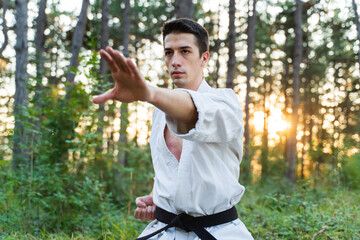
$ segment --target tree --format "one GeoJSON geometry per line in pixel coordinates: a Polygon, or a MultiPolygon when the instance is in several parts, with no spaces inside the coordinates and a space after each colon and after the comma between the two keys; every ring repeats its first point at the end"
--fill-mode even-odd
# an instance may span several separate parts
{"type": "Polygon", "coordinates": [[[1,47],[0,48],[0,56],[1,58],[2,54],[6,47],[8,43],[8,33],[7,35],[8,30],[5,15],[6,15],[8,2],[9,1],[5,0],[3,2],[3,14],[2,25],[2,29],[4,37],[4,41],[1,47]]]}
{"type": "Polygon", "coordinates": [[[236,53],[235,44],[236,39],[235,20],[235,13],[236,9],[235,4],[235,0],[229,0],[229,21],[228,42],[228,46],[229,50],[228,55],[229,55],[228,64],[228,71],[226,83],[226,87],[228,88],[232,88],[234,87],[234,83],[233,83],[235,76],[236,64],[236,60],[235,51],[236,53]]]}
{"type": "MultiPolygon", "coordinates": [[[[89,0],[83,0],[82,2],[82,6],[80,14],[78,18],[78,21],[74,32],[72,40],[71,51],[72,55],[70,61],[69,70],[67,74],[67,78],[66,80],[69,84],[73,85],[75,76],[74,69],[75,68],[77,68],[79,64],[78,59],[81,46],[82,48],[83,39],[87,22],[87,11],[89,4],[89,0]]],[[[68,95],[68,90],[67,93],[68,95]]]]}
{"type": "MultiPolygon", "coordinates": [[[[269,140],[268,138],[269,132],[268,125],[269,125],[268,121],[270,114],[270,110],[268,105],[269,97],[271,93],[271,84],[272,86],[271,80],[272,76],[268,75],[267,75],[265,76],[264,77],[263,98],[263,102],[264,122],[263,127],[262,146],[260,160],[262,168],[261,175],[262,180],[265,180],[265,178],[269,171],[269,161],[268,157],[269,153],[269,148],[268,144],[269,140]]],[[[270,58],[267,62],[270,63],[269,69],[271,69],[272,62],[270,58]]]]}
{"type": "Polygon", "coordinates": [[[287,166],[286,176],[291,182],[295,182],[295,168],[297,156],[297,140],[296,138],[298,122],[299,99],[300,79],[300,65],[302,61],[303,42],[302,29],[302,0],[296,0],[296,9],[294,14],[295,34],[294,56],[293,67],[293,91],[291,127],[287,144],[286,158],[287,166]]]}
{"type": "MultiPolygon", "coordinates": [[[[109,0],[103,0],[102,2],[101,11],[102,15],[100,27],[100,47],[101,49],[105,49],[108,45],[109,37],[109,0]]],[[[100,92],[104,91],[103,87],[103,83],[107,82],[108,77],[106,76],[108,72],[108,68],[107,64],[105,60],[101,58],[100,61],[100,79],[102,80],[100,84],[100,92]]],[[[105,114],[105,104],[103,103],[99,105],[99,116],[98,127],[97,132],[101,139],[102,139],[103,135],[103,127],[102,122],[104,118],[105,114]]],[[[102,140],[101,140],[99,145],[96,149],[96,155],[102,152],[102,140]]]]}
{"type": "MultiPolygon", "coordinates": [[[[122,103],[121,106],[121,120],[120,137],[119,141],[121,146],[123,147],[123,151],[120,151],[119,155],[118,156],[118,162],[120,166],[125,166],[126,164],[126,154],[125,147],[127,143],[127,135],[128,117],[129,113],[128,112],[128,104],[126,103],[122,103]]],[[[130,24],[130,0],[125,0],[124,16],[123,27],[123,46],[124,48],[123,53],[126,58],[129,57],[129,46],[130,24]]]]}
{"type": "MultiPolygon", "coordinates": [[[[294,28],[294,3],[290,1],[287,1],[280,5],[282,9],[282,12],[276,16],[276,21],[275,25],[279,30],[284,31],[285,41],[281,47],[281,51],[286,55],[282,58],[282,62],[281,85],[281,91],[284,98],[282,112],[284,115],[286,120],[290,122],[290,115],[288,111],[289,107],[290,97],[289,91],[291,90],[290,85],[291,72],[289,59],[293,60],[294,48],[294,41],[291,32],[294,28]],[[282,21],[283,18],[286,21],[282,21]]],[[[287,130],[284,134],[283,155],[285,160],[287,153],[287,141],[289,132],[287,130]]]]}
{"type": "Polygon", "coordinates": [[[15,47],[16,55],[15,86],[16,87],[15,94],[14,108],[15,122],[13,152],[13,168],[16,169],[18,165],[25,162],[29,160],[29,152],[27,148],[28,137],[26,133],[25,121],[24,116],[26,112],[25,108],[27,107],[28,103],[28,91],[27,86],[28,74],[27,72],[28,56],[27,23],[28,10],[27,7],[27,0],[17,0],[16,3],[16,43],[15,47]]]}
{"type": "Polygon", "coordinates": [[[41,0],[39,4],[39,7],[38,16],[36,20],[36,34],[35,38],[36,58],[37,59],[36,66],[37,78],[38,82],[37,85],[39,86],[41,83],[41,79],[43,74],[44,66],[44,55],[43,57],[44,51],[45,35],[44,33],[46,25],[46,15],[45,11],[47,2],[47,0],[41,0]]]}
{"type": "MultiPolygon", "coordinates": [[[[100,30],[100,47],[101,49],[105,49],[108,45],[109,37],[109,0],[103,0],[101,9],[102,13],[101,23],[100,30]]],[[[105,76],[107,74],[108,70],[107,64],[105,60],[101,58],[100,63],[100,74],[101,76],[105,76]]]]}
{"type": "Polygon", "coordinates": [[[253,60],[253,55],[255,46],[256,36],[256,0],[253,0],[252,14],[249,13],[248,21],[247,36],[247,47],[248,45],[247,52],[246,65],[247,69],[246,74],[246,87],[245,110],[245,128],[244,135],[245,139],[244,146],[244,160],[248,168],[245,172],[248,175],[250,174],[250,156],[249,152],[250,142],[250,127],[249,123],[250,115],[249,109],[251,88],[250,84],[251,76],[251,71],[253,60]]]}
{"type": "Polygon", "coordinates": [[[216,25],[216,30],[214,36],[215,34],[214,46],[213,50],[210,52],[214,53],[212,55],[216,54],[215,73],[214,71],[212,79],[213,83],[213,87],[214,87],[218,88],[219,84],[218,83],[219,76],[220,62],[219,58],[220,56],[220,50],[221,42],[219,34],[220,24],[220,2],[218,8],[219,8],[218,12],[216,15],[216,22],[214,21],[215,22],[214,25],[216,25]]]}
{"type": "Polygon", "coordinates": [[[176,4],[175,9],[175,17],[178,18],[193,18],[193,4],[192,0],[176,0],[175,3],[176,4]]]}
{"type": "Polygon", "coordinates": [[[273,60],[272,54],[276,49],[276,44],[273,37],[276,33],[276,28],[271,27],[274,23],[271,18],[271,15],[264,13],[259,13],[259,22],[256,28],[255,36],[256,40],[255,46],[256,58],[252,59],[254,62],[253,79],[250,78],[254,83],[258,85],[257,90],[253,90],[252,95],[253,93],[256,103],[253,110],[254,112],[256,108],[263,112],[263,128],[261,140],[261,146],[260,150],[261,154],[257,161],[261,166],[261,180],[266,180],[266,176],[269,172],[269,153],[271,153],[269,150],[269,124],[271,95],[272,91],[276,91],[276,88],[281,84],[273,84],[277,81],[275,77],[276,71],[273,65],[274,58],[273,60]]]}
{"type": "MultiPolygon", "coordinates": [[[[43,88],[42,81],[42,80],[44,76],[44,53],[45,35],[44,33],[47,22],[46,15],[45,11],[47,3],[47,0],[41,0],[39,4],[39,7],[38,16],[36,20],[36,27],[35,44],[36,54],[35,52],[36,60],[36,91],[34,96],[33,99],[37,108],[40,109],[42,108],[42,105],[40,101],[41,97],[41,89],[43,88]]],[[[35,124],[39,125],[39,121],[35,124]]]]}
{"type": "Polygon", "coordinates": [[[352,0],[352,4],[355,16],[355,20],[357,31],[357,36],[359,43],[358,57],[359,67],[360,65],[360,26],[359,15],[357,11],[357,6],[355,2],[355,0],[352,0]]]}

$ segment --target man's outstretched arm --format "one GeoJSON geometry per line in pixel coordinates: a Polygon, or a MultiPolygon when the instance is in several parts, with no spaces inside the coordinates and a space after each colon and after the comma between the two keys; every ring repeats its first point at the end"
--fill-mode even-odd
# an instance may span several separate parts
{"type": "Polygon", "coordinates": [[[187,92],[179,90],[172,90],[160,88],[149,85],[140,73],[138,69],[132,61],[123,57],[118,51],[114,50],[110,47],[106,47],[106,51],[102,50],[100,52],[101,57],[105,59],[111,71],[115,84],[113,88],[98,96],[94,97],[93,102],[99,104],[111,99],[123,102],[146,101],[152,104],[164,112],[171,117],[181,122],[180,127],[184,132],[194,127],[198,117],[196,108],[190,96],[187,92]]]}

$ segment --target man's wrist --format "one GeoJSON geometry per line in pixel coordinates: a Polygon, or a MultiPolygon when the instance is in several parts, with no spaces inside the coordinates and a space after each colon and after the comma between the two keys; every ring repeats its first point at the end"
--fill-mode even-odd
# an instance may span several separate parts
{"type": "Polygon", "coordinates": [[[145,101],[154,105],[156,105],[157,97],[157,91],[160,89],[151,85],[148,85],[148,95],[145,101]]]}

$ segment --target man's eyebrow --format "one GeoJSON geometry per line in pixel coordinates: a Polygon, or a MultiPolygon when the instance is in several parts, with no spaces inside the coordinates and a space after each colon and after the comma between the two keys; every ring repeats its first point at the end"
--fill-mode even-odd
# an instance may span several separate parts
{"type": "Polygon", "coordinates": [[[190,46],[184,46],[180,47],[180,49],[182,49],[193,48],[190,46]]]}
{"type": "MultiPolygon", "coordinates": [[[[180,47],[180,49],[184,49],[193,48],[190,46],[186,46],[188,45],[180,47]]],[[[174,50],[172,48],[164,48],[164,51],[174,50]]]]}

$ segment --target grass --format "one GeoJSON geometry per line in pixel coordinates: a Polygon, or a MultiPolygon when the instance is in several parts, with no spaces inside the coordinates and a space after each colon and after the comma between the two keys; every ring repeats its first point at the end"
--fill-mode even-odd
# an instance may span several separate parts
{"type": "MultiPolygon", "coordinates": [[[[317,232],[323,231],[317,235],[315,239],[319,240],[324,239],[360,239],[360,206],[359,208],[360,197],[359,190],[353,191],[343,188],[309,187],[309,183],[302,183],[290,190],[282,190],[279,186],[275,187],[273,182],[273,185],[261,186],[253,186],[247,187],[247,190],[243,198],[237,206],[240,218],[245,224],[255,239],[284,239],[288,240],[297,239],[311,239],[317,232]]],[[[17,239],[36,240],[40,239],[61,240],[73,240],[106,239],[112,240],[119,239],[135,239],[141,231],[147,225],[129,216],[125,213],[117,212],[99,219],[101,227],[97,234],[89,233],[73,233],[71,236],[63,233],[48,233],[44,230],[37,233],[20,233],[8,232],[0,227],[0,239],[8,240],[17,239]]]]}
{"type": "Polygon", "coordinates": [[[328,189],[320,188],[312,189],[303,185],[293,189],[292,193],[287,193],[279,191],[272,191],[268,188],[255,188],[251,187],[247,189],[247,193],[238,206],[240,217],[253,235],[254,239],[310,239],[317,233],[316,239],[360,239],[360,209],[359,205],[360,199],[359,191],[351,191],[344,189],[328,189]]]}

